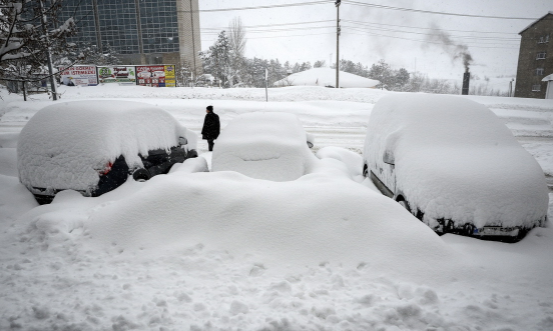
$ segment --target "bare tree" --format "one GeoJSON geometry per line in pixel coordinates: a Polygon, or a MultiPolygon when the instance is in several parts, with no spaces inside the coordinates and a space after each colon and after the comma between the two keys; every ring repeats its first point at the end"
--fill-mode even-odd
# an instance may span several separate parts
{"type": "Polygon", "coordinates": [[[64,22],[58,22],[57,16],[62,4],[62,0],[51,0],[47,1],[41,0],[0,0],[0,80],[9,81],[19,84],[39,81],[50,77],[52,73],[44,74],[44,67],[49,61],[50,51],[55,52],[69,47],[66,42],[66,38],[74,33],[76,28],[73,18],[70,18],[64,22]]]}
{"type": "Polygon", "coordinates": [[[246,32],[244,28],[240,17],[234,17],[231,21],[229,25],[229,34],[228,36],[232,52],[231,61],[231,65],[235,72],[235,82],[233,82],[233,85],[242,85],[245,72],[245,58],[246,36],[246,32]]]}
{"type": "Polygon", "coordinates": [[[236,17],[231,20],[229,27],[229,39],[231,47],[234,51],[236,56],[242,57],[243,59],[246,45],[246,32],[244,28],[240,17],[236,17]]]}

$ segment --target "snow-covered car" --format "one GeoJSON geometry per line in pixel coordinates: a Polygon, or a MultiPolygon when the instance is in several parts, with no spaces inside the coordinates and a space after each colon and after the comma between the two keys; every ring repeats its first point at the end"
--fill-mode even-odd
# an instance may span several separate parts
{"type": "Polygon", "coordinates": [[[482,238],[515,241],[521,239],[529,229],[543,225],[547,218],[548,200],[548,190],[543,171],[535,159],[520,145],[506,126],[485,106],[465,98],[453,96],[414,94],[396,94],[381,98],[373,108],[369,121],[363,156],[364,164],[363,173],[370,178],[382,193],[396,200],[414,215],[439,233],[455,233],[482,238]]]}
{"type": "Polygon", "coordinates": [[[139,102],[107,100],[91,100],[59,103],[43,108],[32,117],[21,131],[17,148],[19,179],[34,195],[40,204],[50,203],[59,191],[71,189],[79,192],[83,195],[94,197],[113,190],[125,182],[130,174],[136,180],[147,180],[155,175],[167,173],[173,164],[183,161],[188,158],[197,156],[196,147],[197,138],[194,133],[181,126],[171,114],[159,108],[139,102]]]}
{"type": "Polygon", "coordinates": [[[287,113],[266,112],[241,114],[225,127],[215,144],[212,156],[212,171],[235,171],[253,178],[277,181],[289,181],[294,180],[309,172],[315,157],[309,148],[313,146],[313,137],[306,133],[300,121],[295,115],[287,113]]]}

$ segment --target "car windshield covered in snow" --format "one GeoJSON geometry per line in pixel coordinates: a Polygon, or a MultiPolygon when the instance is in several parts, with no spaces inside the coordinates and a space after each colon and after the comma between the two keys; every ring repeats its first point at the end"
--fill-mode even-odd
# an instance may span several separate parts
{"type": "Polygon", "coordinates": [[[236,171],[253,178],[277,181],[287,181],[294,180],[309,172],[315,157],[309,149],[312,144],[312,138],[307,135],[296,115],[285,113],[255,113],[245,114],[238,117],[225,127],[215,144],[212,160],[212,171],[223,171],[227,170],[236,171]]]}
{"type": "Polygon", "coordinates": [[[534,158],[521,147],[507,127],[485,106],[461,97],[434,95],[402,94],[384,97],[376,103],[370,117],[364,150],[364,175],[369,176],[381,191],[402,204],[416,216],[438,232],[455,232],[471,236],[490,237],[520,238],[527,230],[545,223],[548,206],[548,191],[542,170],[534,158]]]}
{"type": "Polygon", "coordinates": [[[59,103],[40,110],[26,125],[21,132],[17,148],[19,177],[21,182],[33,193],[40,203],[50,202],[58,191],[69,189],[76,190],[87,196],[97,196],[113,189],[122,184],[130,173],[136,180],[144,180],[161,173],[167,173],[173,164],[196,155],[196,135],[180,125],[173,116],[161,109],[144,103],[125,101],[94,100],[59,103]]]}

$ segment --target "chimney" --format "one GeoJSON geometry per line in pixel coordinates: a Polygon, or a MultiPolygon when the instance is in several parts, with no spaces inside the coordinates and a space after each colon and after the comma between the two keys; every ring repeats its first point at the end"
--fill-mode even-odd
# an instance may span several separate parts
{"type": "Polygon", "coordinates": [[[468,95],[469,93],[470,74],[470,73],[467,68],[463,76],[462,95],[468,95]]]}

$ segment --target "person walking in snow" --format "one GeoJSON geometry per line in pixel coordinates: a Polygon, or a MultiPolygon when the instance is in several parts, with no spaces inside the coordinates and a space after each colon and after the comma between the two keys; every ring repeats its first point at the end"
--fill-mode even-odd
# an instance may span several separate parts
{"type": "Polygon", "coordinates": [[[207,140],[209,147],[209,151],[213,151],[214,141],[219,136],[220,132],[220,125],[219,116],[213,112],[213,106],[206,106],[206,113],[203,126],[201,133],[202,135],[202,139],[207,140]]]}

